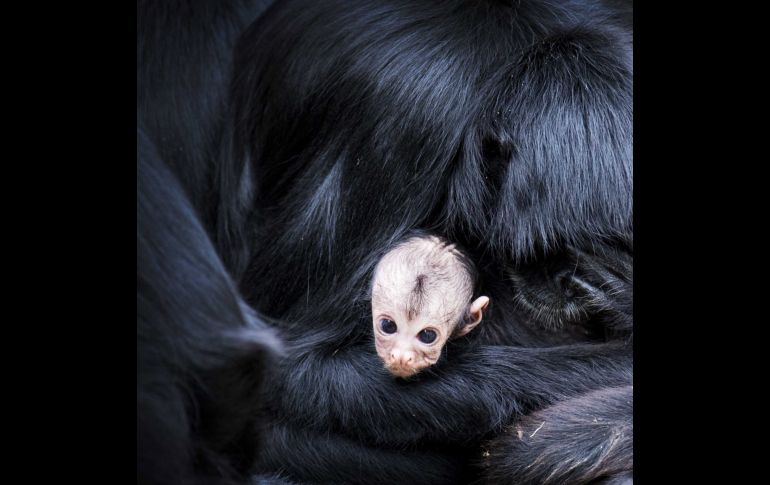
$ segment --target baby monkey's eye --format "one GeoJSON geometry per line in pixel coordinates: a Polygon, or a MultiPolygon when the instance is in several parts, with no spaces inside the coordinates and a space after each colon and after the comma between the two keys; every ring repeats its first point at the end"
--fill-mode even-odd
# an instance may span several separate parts
{"type": "Polygon", "coordinates": [[[434,342],[436,339],[437,335],[435,331],[428,329],[423,329],[418,335],[418,339],[422,342],[428,344],[434,342]]]}
{"type": "Polygon", "coordinates": [[[397,327],[396,323],[391,320],[387,319],[381,319],[380,324],[382,331],[388,334],[392,334],[396,332],[397,328],[397,327]]]}

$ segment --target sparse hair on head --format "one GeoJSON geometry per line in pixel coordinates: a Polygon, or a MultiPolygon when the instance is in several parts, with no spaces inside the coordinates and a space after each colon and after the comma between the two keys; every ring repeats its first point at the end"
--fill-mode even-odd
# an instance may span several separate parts
{"type": "Polygon", "coordinates": [[[454,244],[438,236],[421,234],[409,237],[390,249],[382,259],[375,270],[375,275],[383,268],[392,268],[396,267],[404,269],[409,274],[411,290],[408,295],[406,306],[407,314],[410,319],[421,313],[428,292],[439,287],[461,297],[452,306],[457,313],[462,309],[461,317],[456,323],[457,329],[463,326],[470,320],[469,305],[475,291],[478,274],[475,266],[469,257],[454,244]]]}

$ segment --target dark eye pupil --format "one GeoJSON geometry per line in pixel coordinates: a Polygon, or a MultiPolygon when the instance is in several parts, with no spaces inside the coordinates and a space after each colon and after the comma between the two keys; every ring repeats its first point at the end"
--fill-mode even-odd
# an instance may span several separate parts
{"type": "Polygon", "coordinates": [[[382,319],[380,322],[382,330],[386,333],[390,334],[395,333],[397,329],[397,325],[392,320],[386,319],[382,319]]]}
{"type": "Polygon", "coordinates": [[[424,343],[430,343],[434,342],[437,336],[435,331],[426,329],[421,331],[418,335],[419,340],[424,343]]]}

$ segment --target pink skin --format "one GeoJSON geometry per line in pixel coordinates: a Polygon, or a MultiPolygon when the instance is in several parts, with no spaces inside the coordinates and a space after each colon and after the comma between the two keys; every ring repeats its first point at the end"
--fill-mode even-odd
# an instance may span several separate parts
{"type": "Polygon", "coordinates": [[[481,296],[471,303],[470,312],[473,320],[456,333],[454,326],[462,314],[462,310],[448,313],[440,311],[447,307],[439,301],[432,300],[421,314],[415,316],[410,320],[398,305],[391,305],[389,298],[374,293],[372,311],[376,350],[388,371],[396,377],[409,377],[436,363],[440,356],[441,350],[449,338],[465,335],[478,325],[482,319],[482,314],[489,304],[489,297],[481,296]],[[430,343],[425,343],[419,340],[418,335],[426,329],[436,332],[436,339],[430,343]],[[396,333],[388,334],[383,330],[380,323],[382,319],[392,320],[397,327],[396,333]]]}
{"type": "Polygon", "coordinates": [[[409,377],[438,362],[443,347],[450,338],[466,334],[478,325],[490,299],[483,295],[470,304],[471,321],[458,331],[455,327],[468,309],[468,303],[472,297],[472,283],[466,267],[462,264],[455,246],[436,236],[412,237],[384,255],[375,269],[372,288],[372,318],[376,349],[387,370],[397,377],[409,377]],[[435,332],[436,339],[427,343],[420,340],[419,335],[426,330],[435,332]],[[384,319],[394,322],[393,334],[384,331],[380,322],[384,319]]]}

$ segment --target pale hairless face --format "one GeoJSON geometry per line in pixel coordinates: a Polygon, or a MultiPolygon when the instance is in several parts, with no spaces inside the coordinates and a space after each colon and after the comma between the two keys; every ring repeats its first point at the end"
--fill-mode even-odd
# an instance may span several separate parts
{"type": "Polygon", "coordinates": [[[375,269],[372,287],[372,313],[376,350],[389,372],[400,377],[408,377],[436,363],[446,342],[450,337],[464,335],[481,322],[482,312],[489,303],[489,298],[482,296],[472,302],[473,281],[467,267],[462,264],[461,255],[455,247],[434,236],[412,238],[386,254],[375,269]]]}

